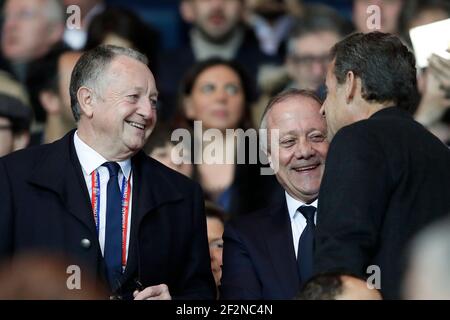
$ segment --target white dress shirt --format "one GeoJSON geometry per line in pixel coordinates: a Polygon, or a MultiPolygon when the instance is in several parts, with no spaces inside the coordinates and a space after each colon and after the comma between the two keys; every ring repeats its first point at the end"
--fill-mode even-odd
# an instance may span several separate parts
{"type": "MultiPolygon", "coordinates": [[[[298,252],[298,243],[301,235],[307,224],[306,219],[303,214],[298,211],[298,208],[303,205],[313,206],[317,209],[318,199],[309,204],[307,204],[304,202],[297,200],[292,197],[286,192],[285,193],[291,224],[292,234],[296,257],[298,252]]],[[[316,224],[317,214],[317,210],[314,217],[314,221],[316,224]]]]}
{"type": "MultiPolygon", "coordinates": [[[[90,199],[92,199],[92,175],[98,170],[100,179],[99,183],[100,189],[100,202],[98,236],[102,255],[104,255],[106,218],[107,190],[107,185],[109,178],[109,170],[101,164],[108,162],[108,161],[79,138],[77,130],[74,135],[74,142],[76,153],[81,165],[87,188],[89,192],[90,199]]],[[[131,190],[129,206],[128,223],[126,247],[126,255],[128,258],[128,251],[131,225],[132,191],[133,182],[131,172],[131,160],[129,159],[121,162],[117,162],[120,166],[121,170],[119,170],[118,179],[120,189],[122,189],[122,183],[124,175],[128,183],[128,178],[131,178],[130,182],[131,190]]],[[[94,220],[94,215],[92,211],[92,216],[94,220]]]]}

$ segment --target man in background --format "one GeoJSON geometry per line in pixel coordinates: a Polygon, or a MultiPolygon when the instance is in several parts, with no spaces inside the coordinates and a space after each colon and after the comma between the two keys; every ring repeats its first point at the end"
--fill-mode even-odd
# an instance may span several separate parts
{"type": "Polygon", "coordinates": [[[47,63],[47,61],[56,60],[60,53],[66,49],[62,42],[64,27],[65,15],[62,3],[58,0],[7,0],[3,8],[4,18],[1,40],[1,49],[5,62],[0,68],[8,71],[15,76],[20,83],[25,86],[30,98],[30,103],[33,109],[37,125],[33,127],[33,131],[41,131],[45,118],[45,112],[40,103],[39,98],[38,88],[40,84],[43,70],[40,67],[42,63],[47,63]]]}
{"type": "Polygon", "coordinates": [[[258,41],[252,30],[245,25],[243,20],[244,6],[243,0],[217,0],[213,1],[193,0],[181,0],[180,5],[180,11],[183,18],[190,26],[188,44],[183,47],[172,52],[165,53],[158,61],[160,67],[157,73],[160,77],[160,86],[163,106],[161,110],[161,119],[168,120],[173,116],[176,106],[175,98],[182,76],[195,63],[215,56],[226,60],[235,60],[242,66],[253,82],[250,87],[255,88],[256,78],[260,65],[273,60],[260,50],[258,41]]]}

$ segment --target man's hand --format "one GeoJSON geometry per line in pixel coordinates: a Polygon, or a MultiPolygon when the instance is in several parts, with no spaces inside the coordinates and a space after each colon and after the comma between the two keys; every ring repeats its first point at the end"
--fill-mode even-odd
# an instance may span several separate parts
{"type": "Polygon", "coordinates": [[[430,70],[438,80],[441,88],[444,90],[450,90],[450,60],[448,59],[443,58],[435,54],[433,54],[429,59],[429,68],[430,70]]]}
{"type": "Polygon", "coordinates": [[[152,286],[148,287],[141,291],[136,290],[133,294],[135,300],[171,300],[171,296],[169,292],[168,286],[165,284],[159,284],[161,285],[152,286]]]}
{"type": "Polygon", "coordinates": [[[450,105],[450,60],[445,59],[433,54],[429,59],[429,65],[427,69],[418,80],[421,85],[422,91],[422,99],[415,115],[415,119],[430,129],[434,125],[439,121],[443,114],[450,105]]]}

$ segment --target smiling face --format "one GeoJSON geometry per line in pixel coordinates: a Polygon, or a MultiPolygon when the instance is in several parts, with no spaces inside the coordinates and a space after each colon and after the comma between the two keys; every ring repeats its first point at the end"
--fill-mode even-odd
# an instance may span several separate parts
{"type": "Polygon", "coordinates": [[[187,117],[192,120],[201,120],[205,129],[216,128],[220,130],[231,129],[236,129],[243,117],[245,101],[242,85],[239,77],[234,70],[224,65],[216,65],[207,69],[200,74],[194,84],[191,95],[187,99],[185,104],[187,117]]]}
{"type": "Polygon", "coordinates": [[[97,94],[93,93],[92,99],[87,99],[90,104],[87,109],[89,114],[82,117],[79,122],[79,131],[83,132],[86,124],[89,128],[86,139],[88,144],[110,161],[115,161],[129,158],[142,148],[153,129],[156,123],[156,110],[157,92],[153,75],[145,64],[126,56],[121,55],[114,58],[105,72],[97,94]]]}
{"type": "Polygon", "coordinates": [[[280,168],[276,174],[278,180],[283,187],[292,197],[305,202],[309,202],[317,198],[324,169],[326,156],[328,149],[328,143],[326,139],[326,124],[324,119],[320,113],[320,104],[311,98],[307,97],[295,96],[282,101],[274,105],[267,116],[267,127],[269,131],[275,129],[279,129],[279,150],[278,154],[269,153],[272,163],[277,160],[280,168]]]}

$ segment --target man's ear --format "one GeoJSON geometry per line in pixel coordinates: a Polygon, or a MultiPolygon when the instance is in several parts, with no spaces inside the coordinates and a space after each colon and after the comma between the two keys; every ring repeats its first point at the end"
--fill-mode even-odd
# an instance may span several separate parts
{"type": "Polygon", "coordinates": [[[61,106],[59,98],[56,94],[51,91],[47,90],[39,92],[39,100],[44,109],[45,109],[46,113],[50,115],[59,114],[61,110],[61,106]]]}
{"type": "Polygon", "coordinates": [[[345,88],[345,94],[346,102],[349,103],[353,100],[357,91],[357,80],[353,71],[348,71],[346,75],[345,88]]]}
{"type": "Polygon", "coordinates": [[[183,107],[186,118],[190,120],[195,120],[196,118],[195,110],[194,109],[192,99],[189,97],[184,97],[183,100],[183,107]]]}
{"type": "Polygon", "coordinates": [[[91,118],[93,114],[94,110],[94,98],[93,91],[89,88],[83,86],[78,89],[77,94],[77,99],[79,103],[81,113],[85,115],[86,117],[91,118]]]}
{"type": "Polygon", "coordinates": [[[193,23],[195,19],[195,15],[192,2],[190,1],[192,0],[181,0],[181,2],[179,8],[180,14],[185,22],[189,23],[193,23]]]}
{"type": "Polygon", "coordinates": [[[13,151],[15,151],[23,149],[28,146],[30,140],[30,136],[29,132],[25,131],[20,133],[14,134],[13,139],[13,151]]]}

